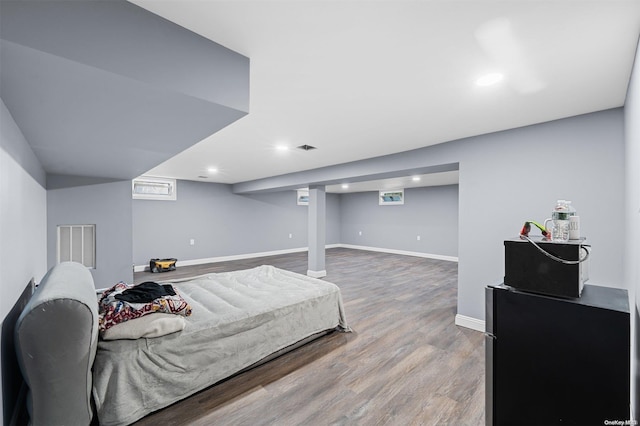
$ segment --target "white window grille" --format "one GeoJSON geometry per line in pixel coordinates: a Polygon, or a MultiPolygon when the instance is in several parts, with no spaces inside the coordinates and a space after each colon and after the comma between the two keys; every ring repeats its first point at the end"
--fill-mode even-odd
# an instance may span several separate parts
{"type": "Polygon", "coordinates": [[[177,200],[177,184],[175,179],[148,177],[143,176],[132,180],[132,195],[133,199],[160,200],[177,200]]]}
{"type": "Polygon", "coordinates": [[[96,264],[96,252],[95,248],[96,234],[96,225],[59,225],[57,228],[57,262],[73,261],[83,264],[86,268],[94,269],[96,264]]]}

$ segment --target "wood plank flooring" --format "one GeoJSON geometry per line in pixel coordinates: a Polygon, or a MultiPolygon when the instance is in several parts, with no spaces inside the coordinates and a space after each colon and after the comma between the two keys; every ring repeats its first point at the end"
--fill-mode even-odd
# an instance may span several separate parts
{"type": "MultiPolygon", "coordinates": [[[[247,372],[240,374],[140,420],[136,425],[458,425],[484,425],[484,346],[482,333],[455,326],[457,290],[457,263],[391,254],[336,248],[327,251],[325,280],[337,284],[341,289],[348,322],[354,333],[332,333],[247,372]]],[[[307,273],[307,253],[294,254],[187,267],[161,274],[135,273],[136,282],[184,277],[247,268],[267,264],[301,273],[307,273]]]]}

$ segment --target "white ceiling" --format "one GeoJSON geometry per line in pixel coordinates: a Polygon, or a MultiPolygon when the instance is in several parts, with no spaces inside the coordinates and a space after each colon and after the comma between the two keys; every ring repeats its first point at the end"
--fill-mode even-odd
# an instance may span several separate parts
{"type": "Polygon", "coordinates": [[[640,0],[466,1],[453,0],[391,1],[326,0],[280,1],[135,0],[131,2],[251,58],[250,114],[148,172],[152,175],[225,183],[236,183],[395,153],[462,138],[622,106],[624,102],[640,28],[640,0]],[[505,78],[494,86],[478,87],[474,81],[488,72],[502,72],[505,78]],[[318,149],[304,152],[294,147],[307,143],[318,149]],[[282,143],[293,149],[283,152],[274,148],[282,143]],[[207,172],[208,167],[218,168],[218,173],[207,172]]]}

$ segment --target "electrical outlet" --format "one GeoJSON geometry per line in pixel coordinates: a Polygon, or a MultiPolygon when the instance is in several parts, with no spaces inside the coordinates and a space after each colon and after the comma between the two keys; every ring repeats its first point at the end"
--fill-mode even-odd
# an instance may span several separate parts
{"type": "Polygon", "coordinates": [[[195,245],[195,239],[190,239],[190,245],[193,245],[191,246],[195,245]]]}
{"type": "Polygon", "coordinates": [[[417,241],[420,241],[421,240],[421,236],[419,234],[417,237],[417,241]]]}

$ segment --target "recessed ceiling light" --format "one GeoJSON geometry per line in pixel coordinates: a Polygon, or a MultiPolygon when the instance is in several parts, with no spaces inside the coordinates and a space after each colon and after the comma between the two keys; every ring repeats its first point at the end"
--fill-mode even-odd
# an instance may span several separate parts
{"type": "Polygon", "coordinates": [[[415,181],[419,181],[421,180],[420,176],[415,176],[411,178],[413,179],[411,180],[415,181]]]}
{"type": "Polygon", "coordinates": [[[277,145],[276,148],[277,151],[284,152],[289,150],[289,147],[285,145],[277,145]]]}
{"type": "Polygon", "coordinates": [[[476,80],[476,85],[481,86],[488,86],[493,85],[499,82],[504,78],[503,74],[499,73],[491,73],[485,75],[481,77],[476,80]]]}
{"type": "Polygon", "coordinates": [[[211,167],[207,168],[207,170],[209,173],[217,173],[218,171],[218,169],[214,167],[211,167]]]}
{"type": "Polygon", "coordinates": [[[348,189],[349,187],[349,185],[347,184],[342,184],[342,189],[348,189]]]}

